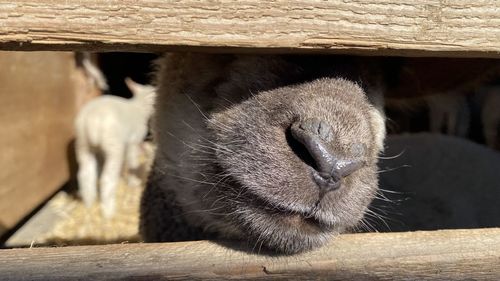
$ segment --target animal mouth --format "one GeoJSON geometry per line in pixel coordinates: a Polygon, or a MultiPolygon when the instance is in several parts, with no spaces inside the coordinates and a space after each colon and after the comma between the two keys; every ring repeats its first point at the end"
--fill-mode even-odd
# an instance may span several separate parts
{"type": "MultiPolygon", "coordinates": [[[[267,221],[274,224],[285,224],[286,228],[298,228],[303,230],[303,233],[320,233],[331,232],[338,228],[336,223],[321,216],[320,202],[321,198],[314,204],[309,206],[300,204],[293,206],[288,204],[284,201],[280,202],[276,199],[267,198],[249,189],[235,176],[230,175],[225,179],[226,184],[232,186],[231,190],[232,195],[228,197],[225,189],[221,190],[222,194],[229,200],[225,203],[234,206],[230,209],[234,208],[238,209],[238,205],[248,210],[252,214],[258,216],[265,216],[267,221]]],[[[217,164],[218,170],[224,170],[221,166],[217,164]]],[[[310,172],[315,171],[312,167],[310,172]]]]}
{"type": "Polygon", "coordinates": [[[278,214],[282,216],[289,223],[296,224],[298,227],[299,223],[301,227],[311,228],[311,230],[320,231],[329,231],[333,230],[333,226],[322,220],[318,217],[311,213],[299,212],[291,210],[280,210],[278,214]]]}
{"type": "Polygon", "coordinates": [[[333,223],[325,220],[318,215],[318,209],[317,205],[310,208],[303,208],[306,210],[297,210],[293,208],[289,208],[278,204],[269,203],[267,200],[261,199],[258,195],[252,194],[252,200],[248,200],[250,206],[258,212],[264,212],[266,216],[279,223],[285,223],[311,231],[316,232],[328,232],[334,230],[335,227],[333,223]]]}

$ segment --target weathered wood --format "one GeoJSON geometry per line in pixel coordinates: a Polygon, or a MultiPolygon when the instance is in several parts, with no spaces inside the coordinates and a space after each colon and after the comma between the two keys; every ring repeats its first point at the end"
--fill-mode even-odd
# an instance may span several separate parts
{"type": "Polygon", "coordinates": [[[313,52],[404,55],[415,56],[437,56],[500,57],[500,19],[499,14],[500,2],[495,0],[405,0],[401,1],[385,0],[328,1],[312,0],[274,0],[266,1],[248,0],[244,1],[222,0],[217,1],[111,0],[0,0],[0,48],[7,50],[99,50],[158,51],[183,49],[222,52],[313,52]]]}
{"type": "Polygon", "coordinates": [[[73,119],[78,109],[85,101],[97,94],[95,87],[76,64],[74,53],[38,52],[0,52],[0,127],[2,132],[0,139],[0,216],[0,235],[4,234],[51,195],[69,179],[73,149],[70,145],[73,137],[73,119]]]}
{"type": "Polygon", "coordinates": [[[494,229],[454,230],[405,233],[375,233],[342,235],[333,240],[330,245],[309,253],[288,257],[256,255],[224,247],[214,243],[205,241],[157,244],[124,244],[118,245],[0,250],[0,273],[3,280],[201,280],[255,279],[270,280],[465,280],[500,280],[500,228],[494,229]]]}

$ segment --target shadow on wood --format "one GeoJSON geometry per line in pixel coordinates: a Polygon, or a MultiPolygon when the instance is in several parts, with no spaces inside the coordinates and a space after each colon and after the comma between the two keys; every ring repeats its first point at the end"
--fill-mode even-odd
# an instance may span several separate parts
{"type": "Polygon", "coordinates": [[[231,279],[248,280],[309,280],[313,279],[336,280],[454,280],[458,279],[491,280],[500,280],[500,227],[490,229],[458,230],[448,230],[421,232],[348,234],[338,236],[327,246],[312,252],[286,257],[281,256],[275,257],[250,254],[224,247],[212,242],[204,241],[152,244],[141,243],[98,246],[84,246],[53,248],[12,249],[0,251],[0,270],[3,280],[201,280],[227,280],[231,279]]]}

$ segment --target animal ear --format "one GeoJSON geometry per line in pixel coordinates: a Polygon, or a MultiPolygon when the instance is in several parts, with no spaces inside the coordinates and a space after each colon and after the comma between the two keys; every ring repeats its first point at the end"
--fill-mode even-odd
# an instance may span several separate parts
{"type": "Polygon", "coordinates": [[[141,91],[140,88],[141,90],[142,85],[137,83],[130,78],[131,77],[126,77],[124,80],[125,83],[129,89],[134,95],[135,97],[136,93],[137,93],[141,91]]]}
{"type": "Polygon", "coordinates": [[[128,76],[124,81],[132,93],[134,97],[137,97],[144,100],[153,100],[156,94],[156,90],[154,86],[150,85],[145,85],[137,83],[130,78],[128,76]]]}

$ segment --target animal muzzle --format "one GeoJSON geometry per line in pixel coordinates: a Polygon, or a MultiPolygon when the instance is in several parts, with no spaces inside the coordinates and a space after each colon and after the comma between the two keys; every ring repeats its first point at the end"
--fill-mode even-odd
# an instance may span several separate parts
{"type": "Polygon", "coordinates": [[[327,143],[334,141],[331,127],[327,122],[314,118],[303,121],[293,123],[290,129],[292,138],[302,144],[312,162],[310,165],[313,169],[312,173],[312,177],[314,181],[320,189],[320,196],[326,193],[337,189],[341,187],[341,180],[359,169],[365,164],[361,159],[338,159],[328,147],[327,143]]]}

